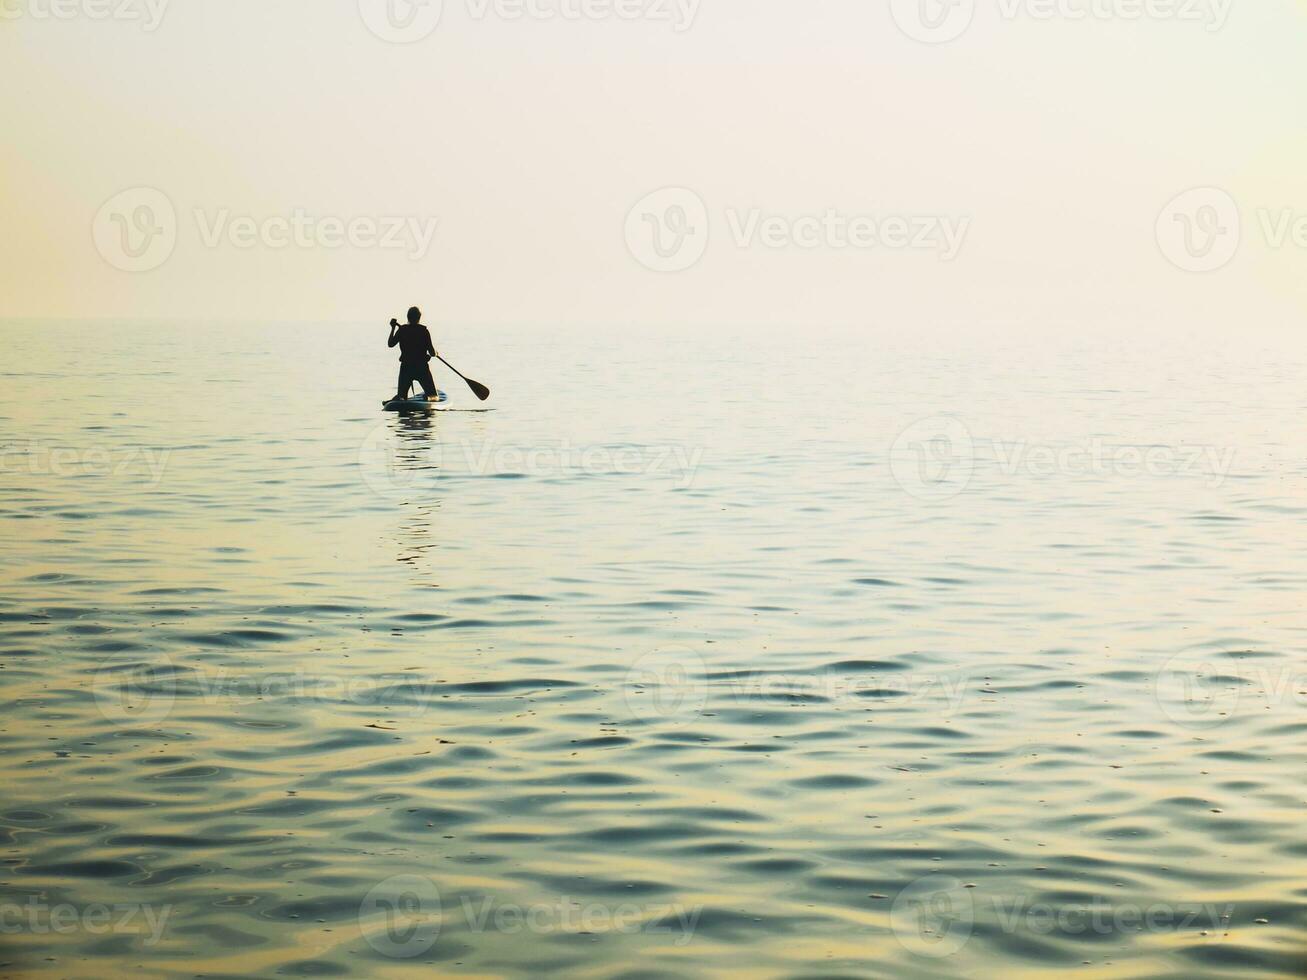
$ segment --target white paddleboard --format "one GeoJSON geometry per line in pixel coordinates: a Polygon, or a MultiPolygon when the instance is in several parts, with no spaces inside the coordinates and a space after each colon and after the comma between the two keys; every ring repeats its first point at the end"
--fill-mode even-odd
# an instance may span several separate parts
{"type": "Polygon", "coordinates": [[[387,411],[402,411],[434,408],[448,401],[448,395],[442,391],[438,391],[433,398],[428,398],[424,393],[404,399],[393,400],[383,403],[383,408],[387,411]]]}

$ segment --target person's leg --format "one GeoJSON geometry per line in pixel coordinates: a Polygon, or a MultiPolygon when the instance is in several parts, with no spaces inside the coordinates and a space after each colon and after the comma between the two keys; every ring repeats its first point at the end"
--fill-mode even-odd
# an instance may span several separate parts
{"type": "Polygon", "coordinates": [[[407,363],[402,362],[400,368],[396,400],[402,400],[406,399],[414,379],[413,374],[413,366],[407,363]]]}
{"type": "Polygon", "coordinates": [[[430,369],[429,363],[425,365],[419,365],[414,379],[420,383],[425,393],[429,399],[435,399],[437,391],[430,369]]]}

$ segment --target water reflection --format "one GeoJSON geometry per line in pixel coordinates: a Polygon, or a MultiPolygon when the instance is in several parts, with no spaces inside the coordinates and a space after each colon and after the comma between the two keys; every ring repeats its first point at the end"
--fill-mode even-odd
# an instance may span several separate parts
{"type": "Polygon", "coordinates": [[[430,411],[401,412],[395,416],[392,470],[396,475],[398,483],[408,489],[407,500],[400,501],[402,517],[398,527],[396,544],[399,562],[416,567],[426,564],[427,553],[438,547],[433,531],[434,516],[439,507],[438,482],[441,460],[438,427],[430,411]]]}
{"type": "Polygon", "coordinates": [[[0,691],[6,860],[0,898],[0,976],[78,976],[635,976],[631,963],[681,976],[1045,976],[1078,964],[1085,976],[1300,977],[1307,922],[1302,817],[1302,566],[1301,343],[1268,350],[1237,336],[1217,354],[1172,338],[1134,337],[1130,359],[1102,342],[1014,350],[996,333],[965,358],[942,355],[929,336],[817,341],[795,367],[840,396],[784,399],[722,378],[771,376],[793,339],[701,337],[678,367],[686,397],[671,397],[661,371],[666,341],[604,330],[565,345],[495,333],[495,413],[380,414],[366,357],[342,327],[305,375],[302,333],[166,332],[144,325],[84,332],[103,380],[69,368],[64,329],[0,330],[23,370],[0,385],[0,413],[23,438],[0,458],[0,691]],[[893,446],[940,416],[965,421],[976,465],[964,493],[942,502],[894,469],[893,446]],[[1097,474],[1039,466],[1110,437],[1111,445],[1238,448],[1230,478],[1136,467],[1097,474]],[[223,383],[196,400],[186,375],[166,375],[182,344],[223,383]],[[312,384],[317,394],[268,411],[250,392],[312,384]],[[612,457],[613,446],[639,446],[646,466],[565,464],[612,457]],[[42,396],[91,382],[98,396],[74,402],[42,396]],[[1229,413],[1229,392],[1256,392],[1256,411],[1229,413]],[[576,361],[601,367],[580,383],[559,384],[576,361]],[[671,462],[702,457],[691,482],[671,462]]]}

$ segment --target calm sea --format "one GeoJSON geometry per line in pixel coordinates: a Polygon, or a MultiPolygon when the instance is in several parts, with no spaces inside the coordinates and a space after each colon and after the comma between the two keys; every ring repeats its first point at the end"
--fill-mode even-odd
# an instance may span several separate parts
{"type": "Polygon", "coordinates": [[[376,326],[12,322],[2,326],[0,516],[1,976],[73,977],[1033,977],[1071,970],[1088,977],[1302,976],[1307,970],[1307,454],[1302,344],[1135,339],[791,333],[435,328],[439,349],[496,393],[484,407],[442,369],[451,412],[401,416],[380,412],[397,367],[376,326]]]}

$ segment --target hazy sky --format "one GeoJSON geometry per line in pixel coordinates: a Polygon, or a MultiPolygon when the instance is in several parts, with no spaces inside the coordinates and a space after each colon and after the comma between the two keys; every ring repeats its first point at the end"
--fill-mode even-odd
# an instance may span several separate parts
{"type": "Polygon", "coordinates": [[[672,323],[1033,323],[1053,328],[1195,320],[1237,326],[1294,322],[1307,308],[1307,4],[1299,0],[722,0],[444,0],[443,6],[410,7],[407,0],[0,0],[0,173],[0,316],[132,316],[195,319],[382,319],[418,301],[444,321],[643,324],[672,323]]]}

